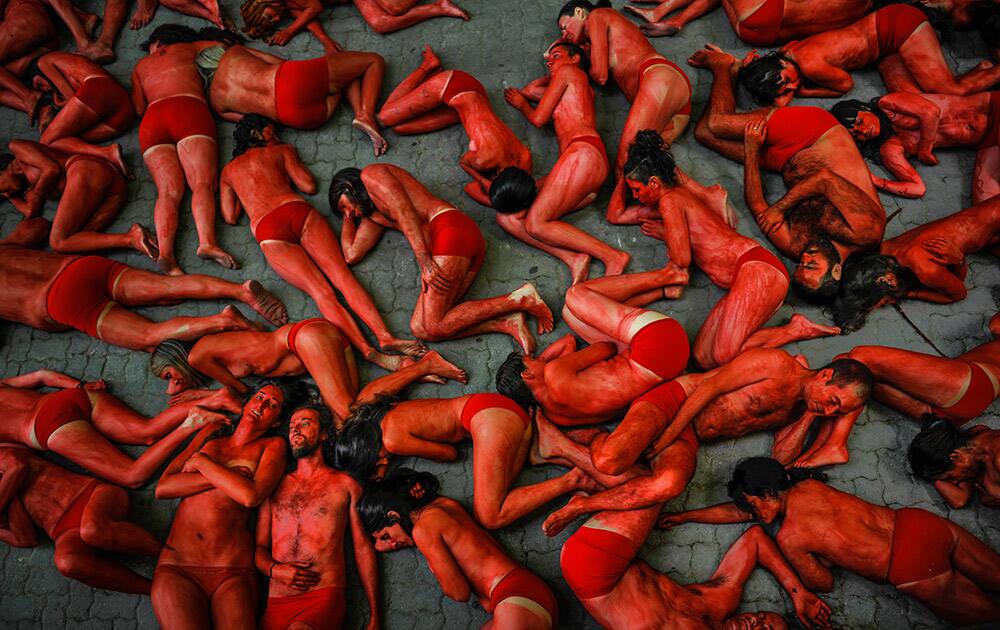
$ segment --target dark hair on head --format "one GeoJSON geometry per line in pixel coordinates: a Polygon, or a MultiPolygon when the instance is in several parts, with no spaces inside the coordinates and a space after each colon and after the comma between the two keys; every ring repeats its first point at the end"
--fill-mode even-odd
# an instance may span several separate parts
{"type": "Polygon", "coordinates": [[[536,182],[529,173],[518,167],[509,166],[499,171],[491,183],[488,191],[490,198],[491,205],[498,213],[509,214],[519,212],[531,206],[537,194],[536,182]]]}
{"type": "Polygon", "coordinates": [[[781,73],[783,69],[782,61],[789,61],[781,51],[773,51],[741,66],[736,79],[750,94],[756,103],[761,106],[771,105],[780,93],[784,82],[781,73]]]}
{"type": "Polygon", "coordinates": [[[333,466],[348,474],[361,484],[369,483],[375,470],[383,444],[381,424],[384,417],[395,405],[399,400],[396,396],[380,395],[371,403],[354,406],[341,431],[334,449],[333,466]]]}
{"type": "Polygon", "coordinates": [[[864,157],[876,163],[881,164],[882,160],[880,152],[880,146],[894,135],[895,131],[890,120],[883,110],[878,105],[878,97],[866,103],[855,99],[850,99],[838,102],[830,108],[830,113],[845,127],[849,130],[853,128],[860,113],[865,112],[873,114],[879,119],[880,131],[878,137],[862,141],[854,138],[856,143],[864,157]]]}
{"type": "Polygon", "coordinates": [[[829,305],[835,300],[842,281],[833,277],[833,268],[842,262],[839,252],[828,238],[821,236],[817,236],[809,244],[825,256],[828,262],[828,268],[819,281],[819,286],[811,287],[804,284],[796,277],[792,278],[791,285],[795,293],[806,302],[815,305],[829,305]]]}
{"type": "Polygon", "coordinates": [[[668,144],[656,130],[646,129],[638,132],[628,150],[628,156],[623,171],[626,178],[646,184],[654,177],[658,177],[663,183],[669,186],[674,186],[677,182],[675,170],[676,165],[668,144]]]}
{"type": "Polygon", "coordinates": [[[372,534],[384,528],[398,523],[408,534],[412,533],[413,525],[411,515],[413,511],[427,505],[437,498],[440,485],[437,479],[430,473],[420,472],[407,468],[398,468],[382,482],[366,489],[358,505],[358,512],[368,533],[372,534]],[[389,516],[390,511],[398,513],[399,517],[389,516]]]}
{"type": "Polygon", "coordinates": [[[913,273],[902,266],[895,257],[873,252],[852,255],[843,266],[839,293],[830,307],[830,313],[834,323],[846,333],[859,330],[865,325],[867,316],[884,297],[898,298],[903,296],[914,283],[913,273]],[[895,287],[884,279],[887,274],[895,275],[896,280],[895,287]]]}
{"type": "Polygon", "coordinates": [[[523,361],[524,355],[518,351],[512,351],[497,370],[496,375],[496,388],[497,392],[510,398],[526,410],[539,406],[538,402],[524,380],[521,374],[525,368],[523,361]]]}
{"type": "Polygon", "coordinates": [[[311,401],[297,405],[288,415],[288,424],[282,429],[287,440],[290,427],[291,419],[298,411],[309,410],[316,412],[320,426],[320,432],[326,431],[327,435],[327,439],[321,439],[319,447],[322,449],[323,459],[329,466],[334,460],[334,447],[336,440],[336,432],[334,426],[332,412],[323,404],[311,401]]]}
{"type": "Polygon", "coordinates": [[[191,43],[201,41],[217,41],[227,47],[245,42],[243,37],[236,33],[214,27],[204,27],[197,31],[187,26],[178,24],[164,24],[157,27],[139,47],[144,51],[148,51],[152,43],[159,43],[163,46],[180,43],[191,43]]]}
{"type": "Polygon", "coordinates": [[[959,430],[946,421],[931,416],[920,432],[914,438],[908,450],[908,459],[914,475],[927,481],[935,481],[950,470],[953,465],[950,457],[955,451],[969,445],[968,433],[959,430]]]}
{"type": "Polygon", "coordinates": [[[0,170],[6,169],[15,159],[12,153],[0,153],[0,170]]]}
{"type": "Polygon", "coordinates": [[[820,370],[829,369],[833,370],[833,374],[826,384],[842,387],[853,387],[863,402],[867,402],[870,397],[874,382],[874,378],[870,369],[863,363],[854,359],[843,358],[835,360],[821,367],[820,370]]]}
{"type": "Polygon", "coordinates": [[[331,209],[336,211],[339,205],[339,200],[342,195],[346,195],[349,199],[359,206],[363,216],[369,216],[377,209],[371,199],[361,177],[361,170],[353,167],[346,167],[336,172],[331,181],[328,195],[328,199],[331,209]]]}
{"type": "Polygon", "coordinates": [[[586,73],[590,71],[590,63],[589,58],[583,48],[570,42],[564,41],[558,41],[550,48],[560,47],[564,48],[566,52],[579,58],[578,66],[586,73]]]}
{"type": "MultiPolygon", "coordinates": [[[[989,48],[993,49],[1000,48],[1000,4],[989,0],[979,0],[981,1],[973,5],[972,10],[973,23],[978,25],[978,30],[982,38],[989,48]]],[[[950,24],[950,20],[946,23],[950,24]]]]}
{"type": "Polygon", "coordinates": [[[262,137],[263,129],[268,126],[276,126],[276,123],[268,117],[258,114],[245,114],[237,123],[233,133],[235,142],[235,146],[233,150],[233,158],[243,154],[247,149],[265,146],[266,142],[262,137]]]}
{"type": "Polygon", "coordinates": [[[587,0],[571,0],[563,5],[557,17],[557,21],[565,16],[571,16],[578,7],[588,12],[598,8],[612,8],[612,4],[610,0],[598,0],[593,3],[587,0]]]}
{"type": "Polygon", "coordinates": [[[150,371],[155,377],[160,378],[164,368],[173,367],[188,380],[193,388],[201,388],[211,384],[212,379],[189,364],[188,357],[193,346],[191,342],[174,339],[167,339],[156,346],[150,354],[148,364],[150,371]]]}
{"type": "Polygon", "coordinates": [[[30,89],[34,89],[33,82],[36,77],[40,77],[51,85],[52,83],[50,78],[41,70],[38,62],[40,58],[40,55],[30,61],[21,79],[22,83],[30,89]]]}
{"type": "Polygon", "coordinates": [[[776,460],[766,457],[755,457],[741,460],[734,469],[727,487],[729,496],[740,510],[754,515],[753,508],[747,500],[746,496],[763,497],[774,497],[801,481],[808,479],[813,479],[825,482],[827,478],[823,473],[806,468],[794,468],[787,470],[776,460]]]}

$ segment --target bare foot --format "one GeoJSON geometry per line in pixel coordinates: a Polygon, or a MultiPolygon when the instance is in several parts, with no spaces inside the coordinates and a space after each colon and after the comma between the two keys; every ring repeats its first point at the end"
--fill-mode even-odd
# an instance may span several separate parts
{"type": "Polygon", "coordinates": [[[457,366],[443,358],[437,351],[429,351],[419,362],[427,364],[427,368],[435,375],[442,377],[446,379],[464,383],[468,383],[468,377],[466,372],[457,366]]]}
{"type": "Polygon", "coordinates": [[[554,512],[543,522],[542,529],[546,536],[551,537],[555,536],[562,532],[570,523],[580,516],[586,513],[582,506],[583,499],[580,497],[573,497],[566,506],[554,512]]]}
{"type": "Polygon", "coordinates": [[[198,404],[209,409],[218,410],[224,410],[233,413],[237,413],[241,411],[243,405],[242,399],[227,388],[223,388],[214,392],[209,396],[203,398],[198,404]]]}
{"type": "Polygon", "coordinates": [[[147,25],[153,17],[159,5],[158,0],[139,0],[138,4],[130,22],[130,29],[137,30],[147,25]]]}
{"type": "Polygon", "coordinates": [[[132,248],[142,253],[151,259],[156,260],[159,254],[155,235],[150,232],[140,224],[133,224],[128,232],[132,242],[132,248]]]}
{"type": "Polygon", "coordinates": [[[993,68],[996,65],[992,61],[988,60],[983,60],[975,66],[974,70],[985,70],[993,68]]]}
{"type": "Polygon", "coordinates": [[[679,299],[683,294],[685,287],[684,285],[677,285],[673,286],[664,287],[663,289],[664,299],[679,299]]]}
{"type": "Polygon", "coordinates": [[[714,44],[706,44],[703,48],[698,50],[689,57],[688,62],[692,67],[704,68],[712,70],[726,70],[732,67],[737,61],[736,57],[724,51],[714,44]]]}
{"type": "Polygon", "coordinates": [[[384,154],[388,147],[387,142],[377,129],[376,124],[373,120],[368,122],[355,118],[352,122],[352,126],[357,129],[368,135],[372,142],[375,156],[380,156],[384,154]]]}
{"type": "Polygon", "coordinates": [[[109,160],[121,173],[128,181],[135,181],[135,174],[129,169],[125,161],[123,149],[120,144],[116,143],[108,147],[111,149],[111,159],[109,160]]]}
{"type": "Polygon", "coordinates": [[[76,52],[81,55],[100,65],[104,65],[114,62],[117,58],[113,50],[107,46],[93,43],[76,52]]]}
{"type": "Polygon", "coordinates": [[[828,336],[838,335],[842,332],[840,328],[835,326],[827,326],[815,323],[811,321],[803,315],[797,313],[792,315],[788,325],[795,331],[796,335],[799,340],[812,339],[828,336]]]}
{"type": "Polygon", "coordinates": [[[257,280],[249,280],[242,284],[243,296],[240,300],[252,308],[275,326],[285,325],[288,321],[288,314],[280,300],[268,291],[257,280]]]}
{"type": "Polygon", "coordinates": [[[500,331],[514,338],[526,355],[533,354],[536,347],[536,342],[527,324],[526,318],[522,312],[518,312],[499,318],[500,331]]]}
{"type": "Polygon", "coordinates": [[[238,309],[231,305],[225,307],[219,315],[222,319],[227,321],[227,330],[247,330],[264,332],[263,326],[246,318],[238,309]]]}
{"type": "Polygon", "coordinates": [[[538,465],[549,463],[557,456],[555,445],[558,439],[562,437],[560,430],[539,410],[534,415],[534,425],[535,429],[530,454],[533,464],[538,465]]]}
{"type": "Polygon", "coordinates": [[[93,38],[97,35],[98,29],[101,22],[101,17],[95,14],[87,14],[87,16],[81,20],[81,24],[84,28],[85,32],[89,38],[93,38]]]}
{"type": "Polygon", "coordinates": [[[429,351],[428,347],[420,341],[402,339],[390,337],[384,340],[379,340],[380,347],[385,350],[400,352],[411,357],[420,358],[429,351]]]}
{"type": "Polygon", "coordinates": [[[395,372],[401,368],[416,363],[412,358],[404,355],[390,355],[372,349],[364,358],[370,362],[390,372],[395,372]]]}
{"type": "Polygon", "coordinates": [[[602,491],[606,488],[596,481],[580,468],[574,468],[566,475],[572,475],[574,479],[574,489],[584,491],[591,494],[602,491]]]}
{"type": "Polygon", "coordinates": [[[550,332],[554,326],[554,319],[550,310],[532,283],[528,282],[510,294],[511,298],[516,300],[523,306],[525,310],[537,320],[537,333],[541,335],[550,332]]]}
{"type": "Polygon", "coordinates": [[[569,267],[571,272],[572,280],[572,285],[586,281],[589,277],[591,258],[590,256],[582,253],[578,253],[572,257],[569,267]]]}
{"type": "Polygon", "coordinates": [[[162,253],[156,260],[158,268],[162,273],[173,276],[184,275],[184,271],[175,260],[163,258],[162,253]]]}
{"type": "Polygon", "coordinates": [[[635,6],[627,5],[622,9],[651,23],[657,22],[654,13],[652,8],[643,9],[635,6]]]}
{"type": "Polygon", "coordinates": [[[629,262],[631,257],[627,252],[619,251],[610,260],[604,261],[605,267],[605,276],[621,275],[623,273],[629,262]]]}
{"type": "Polygon", "coordinates": [[[820,448],[805,455],[797,459],[791,466],[795,468],[812,468],[847,463],[849,460],[849,455],[847,449],[842,446],[831,445],[827,443],[820,448]]]}
{"type": "Polygon", "coordinates": [[[462,19],[466,21],[470,19],[470,14],[459,7],[449,0],[439,0],[439,2],[435,3],[443,12],[444,15],[462,19]]]}
{"type": "Polygon", "coordinates": [[[239,269],[240,265],[233,256],[218,246],[206,245],[200,245],[196,251],[199,258],[213,260],[223,267],[230,269],[239,269]]]}
{"type": "Polygon", "coordinates": [[[432,72],[440,68],[441,64],[440,60],[429,44],[426,44],[423,50],[421,66],[425,71],[432,72]]]}

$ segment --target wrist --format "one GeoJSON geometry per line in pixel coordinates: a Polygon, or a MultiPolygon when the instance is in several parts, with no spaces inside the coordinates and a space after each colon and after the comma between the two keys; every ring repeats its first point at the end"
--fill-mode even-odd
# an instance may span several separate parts
{"type": "Polygon", "coordinates": [[[272,561],[268,569],[268,575],[269,579],[273,579],[273,568],[278,564],[276,561],[272,561]]]}

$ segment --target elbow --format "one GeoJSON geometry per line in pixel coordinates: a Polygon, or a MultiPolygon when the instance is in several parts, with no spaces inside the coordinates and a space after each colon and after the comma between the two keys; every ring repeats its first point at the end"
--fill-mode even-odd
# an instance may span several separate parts
{"type": "Polygon", "coordinates": [[[623,474],[633,463],[625,461],[619,456],[612,454],[606,453],[604,449],[600,449],[592,454],[592,461],[596,469],[601,473],[606,475],[615,476],[623,474]]]}
{"type": "Polygon", "coordinates": [[[820,577],[814,576],[803,579],[804,585],[811,591],[818,593],[829,593],[833,591],[833,579],[832,574],[820,577]]]}
{"type": "Polygon", "coordinates": [[[346,264],[353,265],[359,262],[363,257],[353,251],[344,248],[343,253],[346,264]]]}
{"type": "Polygon", "coordinates": [[[471,590],[467,584],[459,588],[458,587],[442,588],[445,595],[451,599],[460,602],[467,602],[471,596],[471,590]]]}

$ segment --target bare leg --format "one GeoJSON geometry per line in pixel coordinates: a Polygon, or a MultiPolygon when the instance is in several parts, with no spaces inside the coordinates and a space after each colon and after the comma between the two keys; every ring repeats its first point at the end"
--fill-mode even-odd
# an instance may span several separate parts
{"type": "Polygon", "coordinates": [[[508,233],[530,246],[539,249],[560,260],[569,268],[572,280],[571,284],[576,284],[587,279],[589,275],[590,256],[578,251],[556,247],[532,237],[526,230],[525,223],[527,211],[514,214],[496,213],[497,224],[508,233]]]}
{"type": "Polygon", "coordinates": [[[332,325],[323,325],[313,324],[302,329],[296,340],[297,355],[315,382],[326,405],[337,419],[337,425],[341,426],[349,414],[358,392],[358,382],[357,367],[348,341],[339,331],[334,331],[332,325]]]}
{"type": "Polygon", "coordinates": [[[977,151],[973,177],[973,184],[972,197],[973,203],[977,204],[1000,194],[1000,146],[996,145],[977,151]]]}
{"type": "Polygon", "coordinates": [[[161,271],[173,275],[184,274],[177,262],[174,247],[175,239],[178,226],[178,216],[181,199],[186,188],[184,173],[175,147],[161,145],[146,152],[143,156],[157,189],[157,198],[153,210],[159,256],[157,262],[161,271]]]}
{"type": "Polygon", "coordinates": [[[469,20],[469,15],[449,0],[441,0],[428,4],[414,6],[406,12],[398,15],[394,15],[383,8],[377,0],[354,0],[354,4],[370,27],[378,33],[383,34],[394,32],[436,17],[455,17],[465,20],[469,20]]]}
{"type": "Polygon", "coordinates": [[[746,124],[760,112],[737,113],[736,106],[733,74],[735,58],[712,44],[702,48],[689,57],[688,63],[694,67],[705,68],[712,72],[713,79],[708,106],[695,128],[695,137],[699,142],[732,160],[743,163],[743,137],[746,124]]]}
{"type": "Polygon", "coordinates": [[[255,575],[245,575],[228,581],[213,595],[211,605],[213,623],[211,627],[221,629],[253,628],[256,626],[257,580],[255,575]]]}
{"type": "Polygon", "coordinates": [[[909,71],[925,93],[940,93],[962,95],[967,95],[985,91],[1000,82],[1000,66],[991,65],[973,70],[963,75],[955,77],[944,58],[937,36],[929,23],[924,23],[916,29],[900,48],[899,55],[909,71]]]}
{"type": "MultiPolygon", "coordinates": [[[[163,546],[158,539],[140,526],[128,521],[129,498],[127,493],[121,488],[108,484],[102,484],[96,487],[86,505],[82,516],[79,534],[84,542],[99,549],[125,554],[157,557],[163,546]]],[[[148,593],[148,579],[147,584],[144,592],[148,593]]]]}
{"type": "Polygon", "coordinates": [[[194,630],[212,627],[211,604],[196,582],[170,571],[159,571],[154,574],[151,591],[151,598],[155,615],[160,626],[166,630],[194,630]]]}
{"type": "Polygon", "coordinates": [[[96,39],[95,44],[99,49],[113,50],[117,38],[125,22],[127,7],[126,0],[105,0],[103,15],[103,23],[100,36],[96,39]]]}
{"type": "Polygon", "coordinates": [[[383,154],[387,148],[386,140],[378,133],[378,124],[375,119],[376,103],[380,91],[385,69],[384,59],[376,53],[358,52],[342,52],[327,56],[331,93],[339,93],[360,78],[361,85],[360,108],[355,107],[355,118],[352,124],[367,134],[372,140],[376,156],[383,154]]]}
{"type": "Polygon", "coordinates": [[[110,440],[123,444],[138,445],[150,445],[180,425],[194,405],[215,409],[219,409],[235,413],[241,408],[240,401],[225,388],[207,397],[170,406],[153,418],[148,418],[136,412],[112,395],[105,392],[89,392],[93,402],[92,423],[99,432],[110,440]]]}
{"type": "Polygon", "coordinates": [[[216,198],[218,190],[218,149],[214,139],[198,136],[191,136],[180,141],[177,147],[177,154],[187,182],[192,191],[191,206],[199,241],[197,254],[200,258],[213,260],[222,266],[231,269],[240,268],[235,259],[218,245],[215,233],[216,207],[216,198]]]}
{"type": "Polygon", "coordinates": [[[149,594],[151,586],[149,579],[108,558],[105,554],[84,542],[80,536],[80,530],[70,530],[63,534],[55,544],[54,561],[57,568],[64,576],[77,580],[92,587],[133,594],[149,594]]]}

